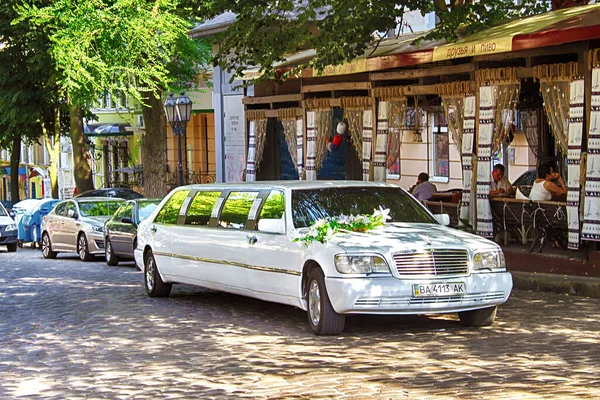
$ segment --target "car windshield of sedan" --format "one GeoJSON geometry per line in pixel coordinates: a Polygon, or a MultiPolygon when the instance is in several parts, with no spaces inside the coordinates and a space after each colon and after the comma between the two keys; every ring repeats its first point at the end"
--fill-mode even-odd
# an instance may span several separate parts
{"type": "Polygon", "coordinates": [[[8,216],[8,214],[5,209],[3,205],[0,205],[0,216],[8,216]]]}
{"type": "Polygon", "coordinates": [[[334,188],[306,189],[292,191],[292,213],[295,228],[307,227],[317,220],[323,218],[336,217],[340,215],[348,215],[371,214],[380,207],[390,209],[390,222],[438,223],[416,200],[400,188],[388,187],[338,187],[334,188]]]}
{"type": "Polygon", "coordinates": [[[147,218],[157,206],[159,204],[160,200],[155,200],[157,201],[143,201],[139,202],[138,208],[139,222],[141,222],[147,218]]]}
{"type": "Polygon", "coordinates": [[[110,216],[114,214],[116,210],[120,207],[123,201],[100,201],[96,202],[80,202],[79,205],[80,211],[82,216],[88,217],[105,216],[110,216]]]}

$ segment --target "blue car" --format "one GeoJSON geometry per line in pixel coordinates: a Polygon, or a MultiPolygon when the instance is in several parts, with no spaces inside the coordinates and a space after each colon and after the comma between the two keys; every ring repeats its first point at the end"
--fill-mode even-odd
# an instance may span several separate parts
{"type": "Polygon", "coordinates": [[[21,247],[23,243],[33,243],[34,246],[40,243],[41,237],[41,226],[42,218],[49,213],[60,200],[56,199],[41,199],[31,208],[24,212],[18,223],[19,233],[19,244],[21,247]]]}

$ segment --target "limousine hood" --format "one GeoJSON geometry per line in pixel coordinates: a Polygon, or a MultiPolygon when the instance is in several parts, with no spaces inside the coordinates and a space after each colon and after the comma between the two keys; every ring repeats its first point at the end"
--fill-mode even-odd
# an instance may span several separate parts
{"type": "Polygon", "coordinates": [[[499,246],[490,240],[466,232],[440,225],[415,223],[389,223],[384,226],[365,233],[357,232],[333,235],[331,243],[339,246],[348,252],[364,252],[371,251],[392,252],[411,249],[442,248],[495,249],[499,246]]]}

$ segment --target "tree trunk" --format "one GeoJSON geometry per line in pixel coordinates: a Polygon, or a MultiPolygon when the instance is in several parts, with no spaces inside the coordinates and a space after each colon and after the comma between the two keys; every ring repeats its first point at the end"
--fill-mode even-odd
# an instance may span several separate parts
{"type": "Polygon", "coordinates": [[[13,205],[20,201],[19,178],[19,166],[21,151],[21,135],[14,135],[10,158],[11,178],[11,202],[13,205]]]}
{"type": "Polygon", "coordinates": [[[167,151],[166,146],[165,117],[164,113],[161,92],[156,95],[148,92],[142,93],[144,105],[142,107],[145,129],[145,133],[142,139],[142,153],[143,175],[144,196],[150,198],[154,197],[158,198],[162,197],[167,193],[166,176],[166,155],[167,151]]]}
{"type": "Polygon", "coordinates": [[[92,174],[92,161],[85,139],[83,128],[82,109],[78,106],[74,105],[69,102],[70,126],[70,135],[73,151],[73,173],[75,180],[77,191],[79,194],[85,191],[94,189],[92,174]]]}
{"type": "Polygon", "coordinates": [[[51,194],[52,198],[59,199],[58,176],[60,149],[60,107],[55,106],[54,111],[54,131],[51,137],[44,123],[42,125],[43,135],[46,147],[49,154],[49,175],[51,183],[51,194]]]}

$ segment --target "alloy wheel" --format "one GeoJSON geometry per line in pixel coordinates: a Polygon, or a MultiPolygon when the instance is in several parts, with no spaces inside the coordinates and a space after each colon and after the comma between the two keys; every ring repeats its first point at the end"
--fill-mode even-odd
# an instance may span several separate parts
{"type": "Polygon", "coordinates": [[[43,256],[47,258],[50,250],[50,246],[49,239],[48,235],[44,235],[42,241],[42,250],[43,256]]]}
{"type": "Polygon", "coordinates": [[[79,250],[78,253],[81,260],[85,260],[86,256],[86,248],[85,250],[86,245],[85,238],[82,234],[79,238],[78,243],[79,250]]]}
{"type": "Polygon", "coordinates": [[[154,287],[154,277],[156,266],[155,268],[155,263],[153,257],[148,257],[147,261],[146,272],[146,283],[147,287],[151,292],[154,287]]]}
{"type": "Polygon", "coordinates": [[[321,319],[321,301],[320,292],[318,284],[315,280],[311,280],[309,290],[309,313],[311,321],[314,326],[318,325],[321,319]]]}
{"type": "Polygon", "coordinates": [[[110,256],[112,252],[111,244],[110,240],[108,240],[106,241],[105,254],[105,259],[107,263],[110,261],[110,256]]]}

